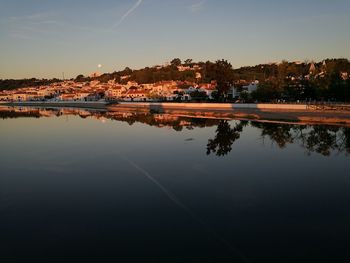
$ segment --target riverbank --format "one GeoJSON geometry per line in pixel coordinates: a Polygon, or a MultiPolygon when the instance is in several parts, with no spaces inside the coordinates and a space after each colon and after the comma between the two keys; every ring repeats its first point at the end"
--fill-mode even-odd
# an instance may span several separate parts
{"type": "Polygon", "coordinates": [[[313,108],[305,104],[242,104],[220,103],[159,103],[121,102],[117,104],[109,104],[106,102],[74,102],[22,102],[2,103],[1,105],[13,107],[38,107],[43,108],[47,107],[54,108],[77,108],[95,110],[101,110],[114,112],[118,111],[133,112],[162,113],[184,116],[202,118],[238,119],[243,120],[250,120],[276,122],[308,124],[319,124],[350,125],[350,111],[333,109],[334,110],[321,110],[313,108]]]}
{"type": "Polygon", "coordinates": [[[126,111],[147,112],[171,114],[181,116],[186,116],[202,118],[212,118],[250,120],[276,122],[307,124],[317,124],[350,125],[350,111],[324,110],[311,109],[305,104],[254,104],[202,103],[123,103],[112,105],[107,107],[108,111],[126,111]]]}

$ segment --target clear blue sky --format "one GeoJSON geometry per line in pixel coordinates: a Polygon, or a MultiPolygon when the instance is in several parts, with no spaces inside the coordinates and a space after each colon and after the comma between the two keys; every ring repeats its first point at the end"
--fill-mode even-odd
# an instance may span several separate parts
{"type": "Polygon", "coordinates": [[[74,77],[80,73],[88,74],[97,70],[97,64],[103,64],[101,71],[106,72],[123,69],[127,66],[137,68],[163,63],[177,57],[183,59],[192,58],[196,61],[214,60],[224,58],[229,60],[235,68],[242,66],[283,60],[319,60],[332,57],[350,57],[350,0],[182,0],[59,0],[0,0],[0,78],[47,77],[61,77],[63,71],[67,77],[74,77]]]}

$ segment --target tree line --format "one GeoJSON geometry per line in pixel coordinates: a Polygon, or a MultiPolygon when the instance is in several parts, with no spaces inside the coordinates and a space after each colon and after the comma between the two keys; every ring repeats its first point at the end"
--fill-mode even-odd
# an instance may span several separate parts
{"type": "Polygon", "coordinates": [[[34,87],[38,86],[49,85],[53,83],[61,82],[62,80],[56,78],[50,79],[43,79],[32,78],[28,79],[0,79],[0,90],[10,90],[28,87],[34,87]]]}

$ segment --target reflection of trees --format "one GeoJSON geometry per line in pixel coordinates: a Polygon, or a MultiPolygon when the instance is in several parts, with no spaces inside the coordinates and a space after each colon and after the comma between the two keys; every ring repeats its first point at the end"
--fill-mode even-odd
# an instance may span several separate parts
{"type": "Polygon", "coordinates": [[[341,139],[340,148],[341,151],[347,151],[345,152],[350,153],[350,128],[344,127],[342,128],[341,129],[343,134],[341,139]]]}
{"type": "Polygon", "coordinates": [[[260,129],[262,137],[268,137],[271,141],[276,143],[280,148],[284,148],[288,144],[297,143],[307,150],[308,155],[314,152],[327,156],[329,156],[334,151],[350,153],[350,128],[346,127],[331,126],[317,125],[313,126],[299,125],[279,124],[265,123],[253,123],[251,125],[260,129]]]}
{"type": "Polygon", "coordinates": [[[280,148],[284,148],[288,143],[293,143],[294,138],[291,132],[291,125],[284,124],[266,123],[256,123],[252,124],[252,125],[261,129],[262,129],[262,135],[263,137],[268,136],[273,141],[277,143],[280,148]]]}
{"type": "Polygon", "coordinates": [[[333,151],[341,152],[350,153],[350,128],[346,127],[340,127],[314,126],[308,134],[306,141],[305,147],[308,151],[308,153],[315,152],[319,153],[325,156],[329,156],[333,151]]]}
{"type": "Polygon", "coordinates": [[[90,111],[82,109],[61,109],[63,110],[52,108],[24,108],[20,110],[12,108],[0,108],[0,118],[6,119],[7,118],[32,117],[38,118],[43,117],[49,117],[48,112],[52,116],[71,115],[75,115],[84,119],[89,117],[98,119],[102,117],[113,120],[125,122],[131,126],[136,123],[143,123],[150,126],[161,127],[168,127],[173,129],[176,131],[181,131],[185,128],[191,131],[195,127],[207,127],[217,125],[220,121],[216,119],[210,119],[190,117],[185,117],[168,114],[155,114],[147,112],[132,112],[122,111],[118,112],[90,111]]]}
{"type": "Polygon", "coordinates": [[[325,156],[329,156],[332,150],[334,150],[338,148],[337,141],[337,132],[338,128],[337,127],[333,128],[329,128],[324,126],[315,126],[309,133],[306,140],[306,145],[304,145],[309,152],[316,152],[321,154],[325,156]]]}
{"type": "Polygon", "coordinates": [[[243,130],[243,126],[244,126],[248,123],[246,122],[240,122],[236,124],[234,128],[231,128],[231,127],[227,120],[221,120],[216,130],[216,135],[214,139],[210,139],[208,140],[207,149],[207,155],[214,153],[218,156],[223,156],[229,153],[232,149],[232,145],[236,140],[240,138],[240,134],[243,130]]]}
{"type": "Polygon", "coordinates": [[[219,120],[211,119],[202,119],[187,117],[182,117],[174,116],[167,114],[138,113],[130,113],[126,115],[121,114],[117,112],[107,112],[105,117],[110,119],[119,121],[126,122],[130,125],[132,125],[135,123],[142,123],[146,124],[150,126],[161,127],[169,127],[176,131],[181,131],[185,128],[191,131],[195,127],[204,127],[213,126],[218,124],[219,120]]]}
{"type": "Polygon", "coordinates": [[[232,149],[233,143],[240,138],[240,134],[243,130],[243,127],[249,124],[254,127],[260,130],[262,138],[269,138],[272,143],[276,143],[280,148],[284,148],[289,144],[298,144],[306,150],[307,154],[318,153],[325,156],[329,156],[333,152],[346,153],[350,154],[350,127],[331,126],[321,125],[299,125],[275,123],[252,122],[244,121],[237,122],[233,128],[228,121],[224,120],[188,117],[182,117],[169,114],[154,114],[142,112],[87,112],[86,110],[74,109],[46,109],[24,108],[19,109],[9,108],[0,108],[0,118],[6,119],[7,118],[32,117],[38,118],[44,116],[78,115],[82,118],[90,117],[98,119],[102,117],[113,120],[126,122],[130,125],[137,123],[144,123],[151,126],[160,127],[170,127],[177,131],[181,131],[185,128],[190,130],[196,127],[208,127],[217,125],[216,134],[215,139],[208,139],[207,150],[207,154],[215,153],[218,156],[223,156],[228,154],[232,149]]]}
{"type": "MultiPolygon", "coordinates": [[[[318,153],[324,156],[329,156],[333,151],[350,153],[350,127],[345,127],[318,125],[313,126],[273,123],[251,122],[251,126],[255,127],[261,130],[261,135],[264,139],[266,137],[270,139],[272,143],[276,143],[279,148],[284,148],[289,144],[297,143],[306,150],[307,154],[318,153]]],[[[214,139],[209,139],[207,146],[207,154],[214,153],[218,156],[223,156],[228,154],[232,149],[232,144],[239,139],[244,126],[248,125],[247,121],[237,123],[235,127],[231,128],[230,124],[226,121],[220,121],[216,131],[216,135],[214,139]]]]}

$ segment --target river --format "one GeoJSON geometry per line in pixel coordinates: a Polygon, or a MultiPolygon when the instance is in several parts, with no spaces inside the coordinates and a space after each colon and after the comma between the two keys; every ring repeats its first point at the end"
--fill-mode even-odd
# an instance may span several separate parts
{"type": "Polygon", "coordinates": [[[105,112],[74,109],[39,109],[18,108],[0,112],[0,222],[1,262],[21,262],[34,260],[38,262],[75,262],[80,261],[115,262],[346,262],[350,260],[348,249],[350,238],[350,128],[345,126],[303,125],[220,119],[210,119],[139,112],[105,112]]]}

